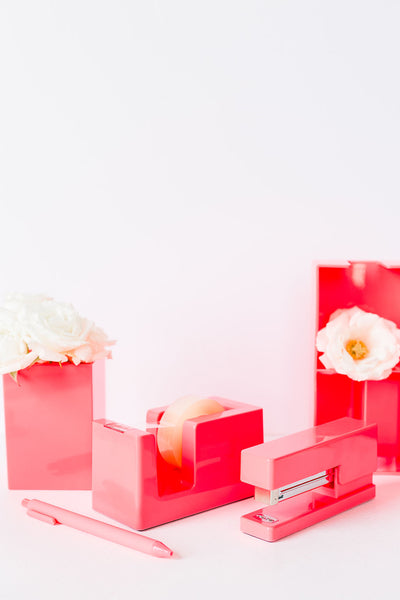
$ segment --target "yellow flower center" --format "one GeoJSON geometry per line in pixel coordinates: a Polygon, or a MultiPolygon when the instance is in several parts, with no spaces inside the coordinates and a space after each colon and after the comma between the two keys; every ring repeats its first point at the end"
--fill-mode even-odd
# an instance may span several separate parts
{"type": "Polygon", "coordinates": [[[353,339],[348,341],[345,347],[346,350],[354,360],[359,360],[364,359],[368,355],[369,351],[365,343],[361,340],[355,340],[353,339]]]}

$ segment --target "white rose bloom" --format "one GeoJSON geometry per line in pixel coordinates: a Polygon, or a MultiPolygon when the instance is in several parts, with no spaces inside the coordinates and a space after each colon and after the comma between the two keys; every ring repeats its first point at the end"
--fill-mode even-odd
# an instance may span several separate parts
{"type": "Polygon", "coordinates": [[[37,307],[41,302],[52,299],[42,294],[36,294],[38,295],[30,294],[16,293],[6,294],[3,304],[3,307],[11,311],[18,317],[19,317],[21,313],[25,313],[27,309],[36,305],[37,307]]]}
{"type": "Polygon", "coordinates": [[[341,309],[334,312],[325,328],[318,332],[316,341],[317,349],[323,353],[319,358],[324,366],[357,381],[372,380],[381,380],[387,378],[395,365],[399,362],[400,354],[400,331],[393,322],[385,319],[373,313],[366,312],[357,307],[349,309],[341,309]]]}
{"type": "Polygon", "coordinates": [[[40,302],[32,302],[26,306],[22,305],[18,312],[19,317],[27,332],[27,341],[30,348],[35,352],[42,361],[63,362],[67,361],[69,353],[86,343],[87,337],[91,327],[91,323],[79,315],[75,308],[70,304],[57,302],[51,299],[44,299],[40,302]]]}
{"type": "Polygon", "coordinates": [[[30,365],[36,360],[37,356],[36,352],[30,352],[24,338],[24,333],[23,329],[13,313],[0,307],[0,374],[13,373],[30,365]]]}
{"type": "MultiPolygon", "coordinates": [[[[80,316],[71,304],[58,302],[44,295],[10,294],[6,297],[4,305],[5,312],[12,321],[11,331],[16,339],[24,339],[20,350],[26,354],[31,349],[32,362],[36,359],[45,362],[65,362],[70,360],[77,365],[81,362],[92,362],[100,358],[111,357],[111,351],[105,347],[114,343],[108,340],[104,332],[90,321],[80,316]]],[[[4,351],[6,352],[5,344],[12,344],[3,334],[4,351]]],[[[11,353],[11,348],[7,351],[11,353]]]]}
{"type": "Polygon", "coordinates": [[[69,356],[74,364],[78,364],[81,362],[92,362],[101,358],[111,358],[111,351],[105,347],[114,343],[113,341],[109,341],[103,330],[92,323],[88,333],[86,343],[76,348],[69,352],[69,356]]]}

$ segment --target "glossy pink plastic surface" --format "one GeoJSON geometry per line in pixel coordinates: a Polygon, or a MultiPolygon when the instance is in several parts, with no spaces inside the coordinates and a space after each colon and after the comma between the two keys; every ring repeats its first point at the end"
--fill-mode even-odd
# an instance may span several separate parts
{"type": "Polygon", "coordinates": [[[18,373],[18,386],[9,375],[3,375],[8,475],[9,489],[91,489],[92,419],[104,416],[105,410],[105,370],[104,359],[91,364],[81,364],[77,366],[70,364],[36,364],[18,373]]]}
{"type": "Polygon", "coordinates": [[[338,420],[247,449],[242,452],[241,471],[241,479],[248,483],[267,490],[273,490],[284,487],[327,470],[333,469],[333,482],[314,489],[245,515],[241,519],[241,531],[268,541],[275,541],[372,498],[375,496],[375,487],[372,483],[372,474],[376,466],[377,454],[376,425],[364,425],[362,421],[349,418],[343,418],[338,420]]]}
{"type": "MultiPolygon", "coordinates": [[[[256,407],[219,398],[214,398],[226,408],[222,413],[189,419],[183,425],[182,469],[174,467],[164,461],[158,451],[156,441],[156,428],[143,431],[104,420],[93,422],[93,508],[133,528],[141,530],[184,517],[231,502],[252,496],[254,488],[240,481],[240,453],[242,449],[260,443],[263,439],[263,426],[262,409],[256,407]]],[[[162,407],[147,412],[147,423],[158,424],[166,408],[162,407]]]]}
{"type": "MultiPolygon", "coordinates": [[[[400,472],[400,369],[398,364],[386,380],[360,382],[354,381],[344,375],[325,369],[317,357],[315,411],[315,423],[320,424],[345,416],[361,419],[366,423],[376,423],[378,427],[378,472],[394,474],[400,472]]],[[[375,313],[394,322],[400,329],[400,267],[387,267],[375,262],[353,263],[342,266],[318,266],[317,273],[318,296],[317,307],[317,331],[325,326],[331,314],[339,308],[348,308],[356,306],[366,311],[375,313]]]]}

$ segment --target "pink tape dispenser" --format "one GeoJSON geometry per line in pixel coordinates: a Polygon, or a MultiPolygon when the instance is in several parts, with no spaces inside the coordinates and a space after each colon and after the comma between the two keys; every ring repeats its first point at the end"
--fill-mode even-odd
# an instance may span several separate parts
{"type": "Polygon", "coordinates": [[[263,417],[261,408],[218,398],[194,401],[190,397],[178,401],[171,406],[152,409],[147,414],[148,430],[144,431],[101,419],[93,422],[93,509],[135,529],[142,530],[184,517],[231,502],[252,496],[255,488],[240,480],[240,458],[242,449],[258,444],[263,441],[263,417]]]}
{"type": "Polygon", "coordinates": [[[361,421],[346,417],[247,449],[242,452],[241,480],[256,486],[255,499],[269,506],[241,516],[241,530],[250,535],[272,542],[316,523],[373,498],[376,491],[371,479],[377,463],[377,425],[366,425],[361,421]]]}

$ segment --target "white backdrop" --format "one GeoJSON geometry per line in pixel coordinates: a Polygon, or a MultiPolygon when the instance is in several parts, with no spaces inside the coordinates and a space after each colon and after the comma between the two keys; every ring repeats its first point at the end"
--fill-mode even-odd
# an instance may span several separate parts
{"type": "Polygon", "coordinates": [[[399,228],[400,208],[399,148],[400,132],[400,80],[398,76],[400,4],[388,1],[342,0],[334,3],[305,0],[102,1],[72,0],[68,2],[7,0],[0,4],[0,105],[1,291],[44,292],[60,300],[69,301],[117,340],[113,361],[108,362],[107,416],[133,425],[143,423],[147,408],[169,403],[186,393],[219,395],[264,406],[267,434],[281,434],[308,426],[312,422],[314,311],[313,262],[351,258],[400,262],[399,228]]]}
{"type": "Polygon", "coordinates": [[[284,1],[121,2],[33,2],[13,0],[0,4],[1,234],[1,291],[43,292],[74,304],[117,340],[113,363],[108,365],[108,416],[134,424],[144,421],[146,408],[166,404],[186,393],[216,394],[261,405],[266,409],[266,428],[271,433],[283,433],[306,426],[311,422],[314,316],[313,261],[350,258],[399,261],[399,196],[400,82],[398,72],[400,6],[393,3],[350,1],[329,3],[284,1]]]}

